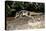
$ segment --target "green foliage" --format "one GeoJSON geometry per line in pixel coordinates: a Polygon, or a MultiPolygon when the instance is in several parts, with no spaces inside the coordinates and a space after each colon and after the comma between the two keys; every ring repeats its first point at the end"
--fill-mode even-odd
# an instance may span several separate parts
{"type": "Polygon", "coordinates": [[[6,0],[5,5],[6,16],[10,16],[15,15],[17,11],[24,10],[32,11],[37,12],[44,12],[44,3],[40,3],[32,2],[25,2],[13,1],[7,1],[6,0]]]}

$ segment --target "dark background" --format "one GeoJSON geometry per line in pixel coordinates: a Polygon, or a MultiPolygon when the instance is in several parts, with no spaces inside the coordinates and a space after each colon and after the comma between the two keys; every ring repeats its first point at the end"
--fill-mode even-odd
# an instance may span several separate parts
{"type": "Polygon", "coordinates": [[[45,4],[44,3],[32,2],[26,2],[14,1],[5,1],[5,12],[7,17],[11,17],[12,16],[13,17],[17,14],[15,13],[22,10],[26,10],[34,12],[40,12],[45,13],[44,9],[45,11],[45,4]]]}

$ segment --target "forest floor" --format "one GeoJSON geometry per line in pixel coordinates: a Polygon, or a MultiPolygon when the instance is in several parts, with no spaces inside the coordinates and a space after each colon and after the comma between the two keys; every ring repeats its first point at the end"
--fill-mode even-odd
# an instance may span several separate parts
{"type": "Polygon", "coordinates": [[[23,17],[16,17],[18,18],[12,17],[6,17],[6,29],[9,30],[19,30],[32,29],[38,29],[45,28],[45,19],[44,15],[40,15],[42,16],[31,16],[35,18],[34,19],[30,17],[24,16],[25,17],[21,16],[23,17]]]}

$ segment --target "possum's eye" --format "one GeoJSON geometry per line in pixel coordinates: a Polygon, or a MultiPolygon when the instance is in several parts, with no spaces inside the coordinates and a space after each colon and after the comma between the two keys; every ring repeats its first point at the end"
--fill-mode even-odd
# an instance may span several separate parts
{"type": "Polygon", "coordinates": [[[18,14],[17,13],[17,15],[18,15],[18,14]]]}

